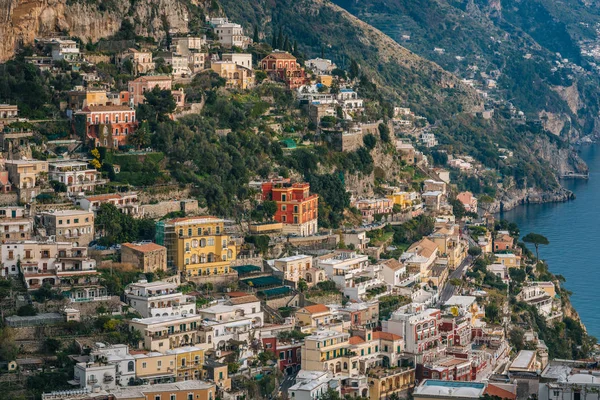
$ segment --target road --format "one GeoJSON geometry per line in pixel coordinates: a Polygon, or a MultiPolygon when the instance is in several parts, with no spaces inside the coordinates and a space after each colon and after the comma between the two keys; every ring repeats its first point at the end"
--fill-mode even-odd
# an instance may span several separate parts
{"type": "Polygon", "coordinates": [[[294,373],[290,375],[286,375],[280,385],[279,390],[283,393],[287,393],[289,388],[295,384],[295,380],[296,378],[297,372],[294,373]]]}
{"type": "Polygon", "coordinates": [[[462,279],[467,270],[472,264],[473,260],[472,256],[468,255],[458,267],[450,274],[446,284],[443,289],[439,300],[440,304],[444,304],[456,291],[456,287],[449,282],[453,279],[462,279]]]}

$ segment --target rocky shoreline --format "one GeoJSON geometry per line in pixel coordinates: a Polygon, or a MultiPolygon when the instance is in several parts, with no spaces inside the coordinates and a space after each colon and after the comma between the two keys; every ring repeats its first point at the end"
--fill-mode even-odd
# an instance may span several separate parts
{"type": "Polygon", "coordinates": [[[575,194],[567,189],[561,187],[560,189],[543,191],[538,189],[533,189],[513,190],[503,194],[500,198],[491,203],[487,209],[491,213],[497,213],[513,209],[521,205],[532,204],[537,204],[570,201],[575,199],[575,194]]]}

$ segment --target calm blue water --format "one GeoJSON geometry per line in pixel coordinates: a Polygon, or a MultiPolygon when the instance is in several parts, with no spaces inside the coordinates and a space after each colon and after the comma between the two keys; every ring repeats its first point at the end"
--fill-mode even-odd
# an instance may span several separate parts
{"type": "Polygon", "coordinates": [[[564,186],[576,193],[576,200],[564,203],[521,206],[502,214],[503,218],[518,224],[522,235],[533,232],[546,236],[551,244],[547,246],[540,246],[540,258],[545,259],[551,272],[563,275],[566,279],[566,288],[572,292],[571,300],[591,335],[600,338],[600,313],[598,313],[598,298],[596,298],[600,288],[600,276],[597,269],[598,265],[597,257],[600,246],[600,146],[589,145],[581,148],[581,156],[587,162],[590,169],[590,181],[579,180],[563,181],[564,186]]]}

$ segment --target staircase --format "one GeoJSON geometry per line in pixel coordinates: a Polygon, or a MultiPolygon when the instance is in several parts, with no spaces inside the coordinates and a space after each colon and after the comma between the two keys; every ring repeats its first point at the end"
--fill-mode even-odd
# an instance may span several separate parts
{"type": "Polygon", "coordinates": [[[269,306],[265,303],[262,303],[262,309],[265,315],[265,320],[267,320],[268,319],[271,323],[276,324],[280,324],[284,322],[284,318],[280,315],[278,311],[269,306]]]}

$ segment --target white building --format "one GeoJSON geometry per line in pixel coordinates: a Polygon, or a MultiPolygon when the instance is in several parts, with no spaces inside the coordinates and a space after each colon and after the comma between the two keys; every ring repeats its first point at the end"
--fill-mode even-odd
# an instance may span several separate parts
{"type": "Polygon", "coordinates": [[[128,346],[123,344],[107,345],[101,343],[97,343],[90,354],[90,360],[86,362],[77,363],[74,368],[74,380],[83,388],[93,389],[94,386],[98,385],[103,389],[114,389],[117,385],[126,386],[135,378],[135,364],[134,357],[130,355],[128,346]]]}
{"type": "Polygon", "coordinates": [[[223,53],[222,56],[222,61],[232,62],[237,65],[243,67],[247,68],[251,70],[252,68],[252,54],[248,53],[223,53]]]}
{"type": "Polygon", "coordinates": [[[388,285],[395,286],[403,286],[404,281],[409,278],[405,264],[399,262],[395,259],[390,259],[388,260],[384,260],[379,263],[382,267],[382,272],[383,278],[388,285]]]}
{"type": "Polygon", "coordinates": [[[368,255],[360,255],[353,251],[338,251],[332,255],[322,257],[318,259],[318,267],[324,270],[328,277],[335,282],[338,287],[343,289],[351,286],[353,277],[358,274],[366,270],[369,265],[368,255]]]}
{"type": "Polygon", "coordinates": [[[327,371],[307,371],[301,370],[296,377],[296,383],[287,390],[291,399],[296,400],[314,400],[320,398],[331,388],[339,393],[339,380],[331,377],[327,371]]]}
{"type": "Polygon", "coordinates": [[[424,360],[433,355],[425,353],[431,351],[435,352],[440,344],[440,337],[439,327],[441,319],[441,311],[438,309],[427,308],[425,304],[415,303],[411,303],[401,307],[393,313],[388,321],[382,321],[382,327],[384,332],[388,332],[396,334],[404,338],[406,346],[406,352],[414,354],[423,354],[424,360]]]}
{"type": "Polygon", "coordinates": [[[430,132],[423,132],[420,137],[420,142],[421,140],[422,144],[429,148],[434,147],[438,145],[438,142],[434,134],[430,132]]]}
{"type": "Polygon", "coordinates": [[[304,255],[295,255],[274,260],[274,268],[283,274],[283,279],[294,282],[299,282],[301,278],[306,280],[306,273],[312,266],[312,256],[304,255]]]}
{"type": "Polygon", "coordinates": [[[125,289],[126,300],[129,305],[138,311],[143,318],[165,316],[175,316],[179,315],[183,316],[196,313],[195,297],[182,294],[177,289],[178,284],[163,281],[151,282],[141,281],[139,282],[130,284],[125,289]]]}
{"type": "Polygon", "coordinates": [[[329,74],[338,67],[329,59],[316,58],[312,59],[306,61],[306,66],[311,69],[319,75],[325,75],[329,74]]]}
{"type": "Polygon", "coordinates": [[[95,169],[88,166],[88,162],[76,160],[56,160],[48,162],[48,179],[51,181],[56,181],[66,185],[68,193],[77,193],[89,191],[93,191],[95,187],[106,183],[107,181],[101,178],[101,173],[95,169]]]}
{"type": "Polygon", "coordinates": [[[78,61],[80,58],[80,53],[77,42],[73,40],[52,39],[49,43],[52,49],[52,57],[54,61],[58,61],[62,60],[69,61],[78,61]]]}
{"type": "Polygon", "coordinates": [[[215,26],[214,30],[218,38],[218,42],[225,47],[230,48],[235,46],[241,48],[246,49],[251,41],[248,37],[244,35],[244,31],[242,26],[238,24],[226,22],[225,23],[219,24],[215,26]]]}

